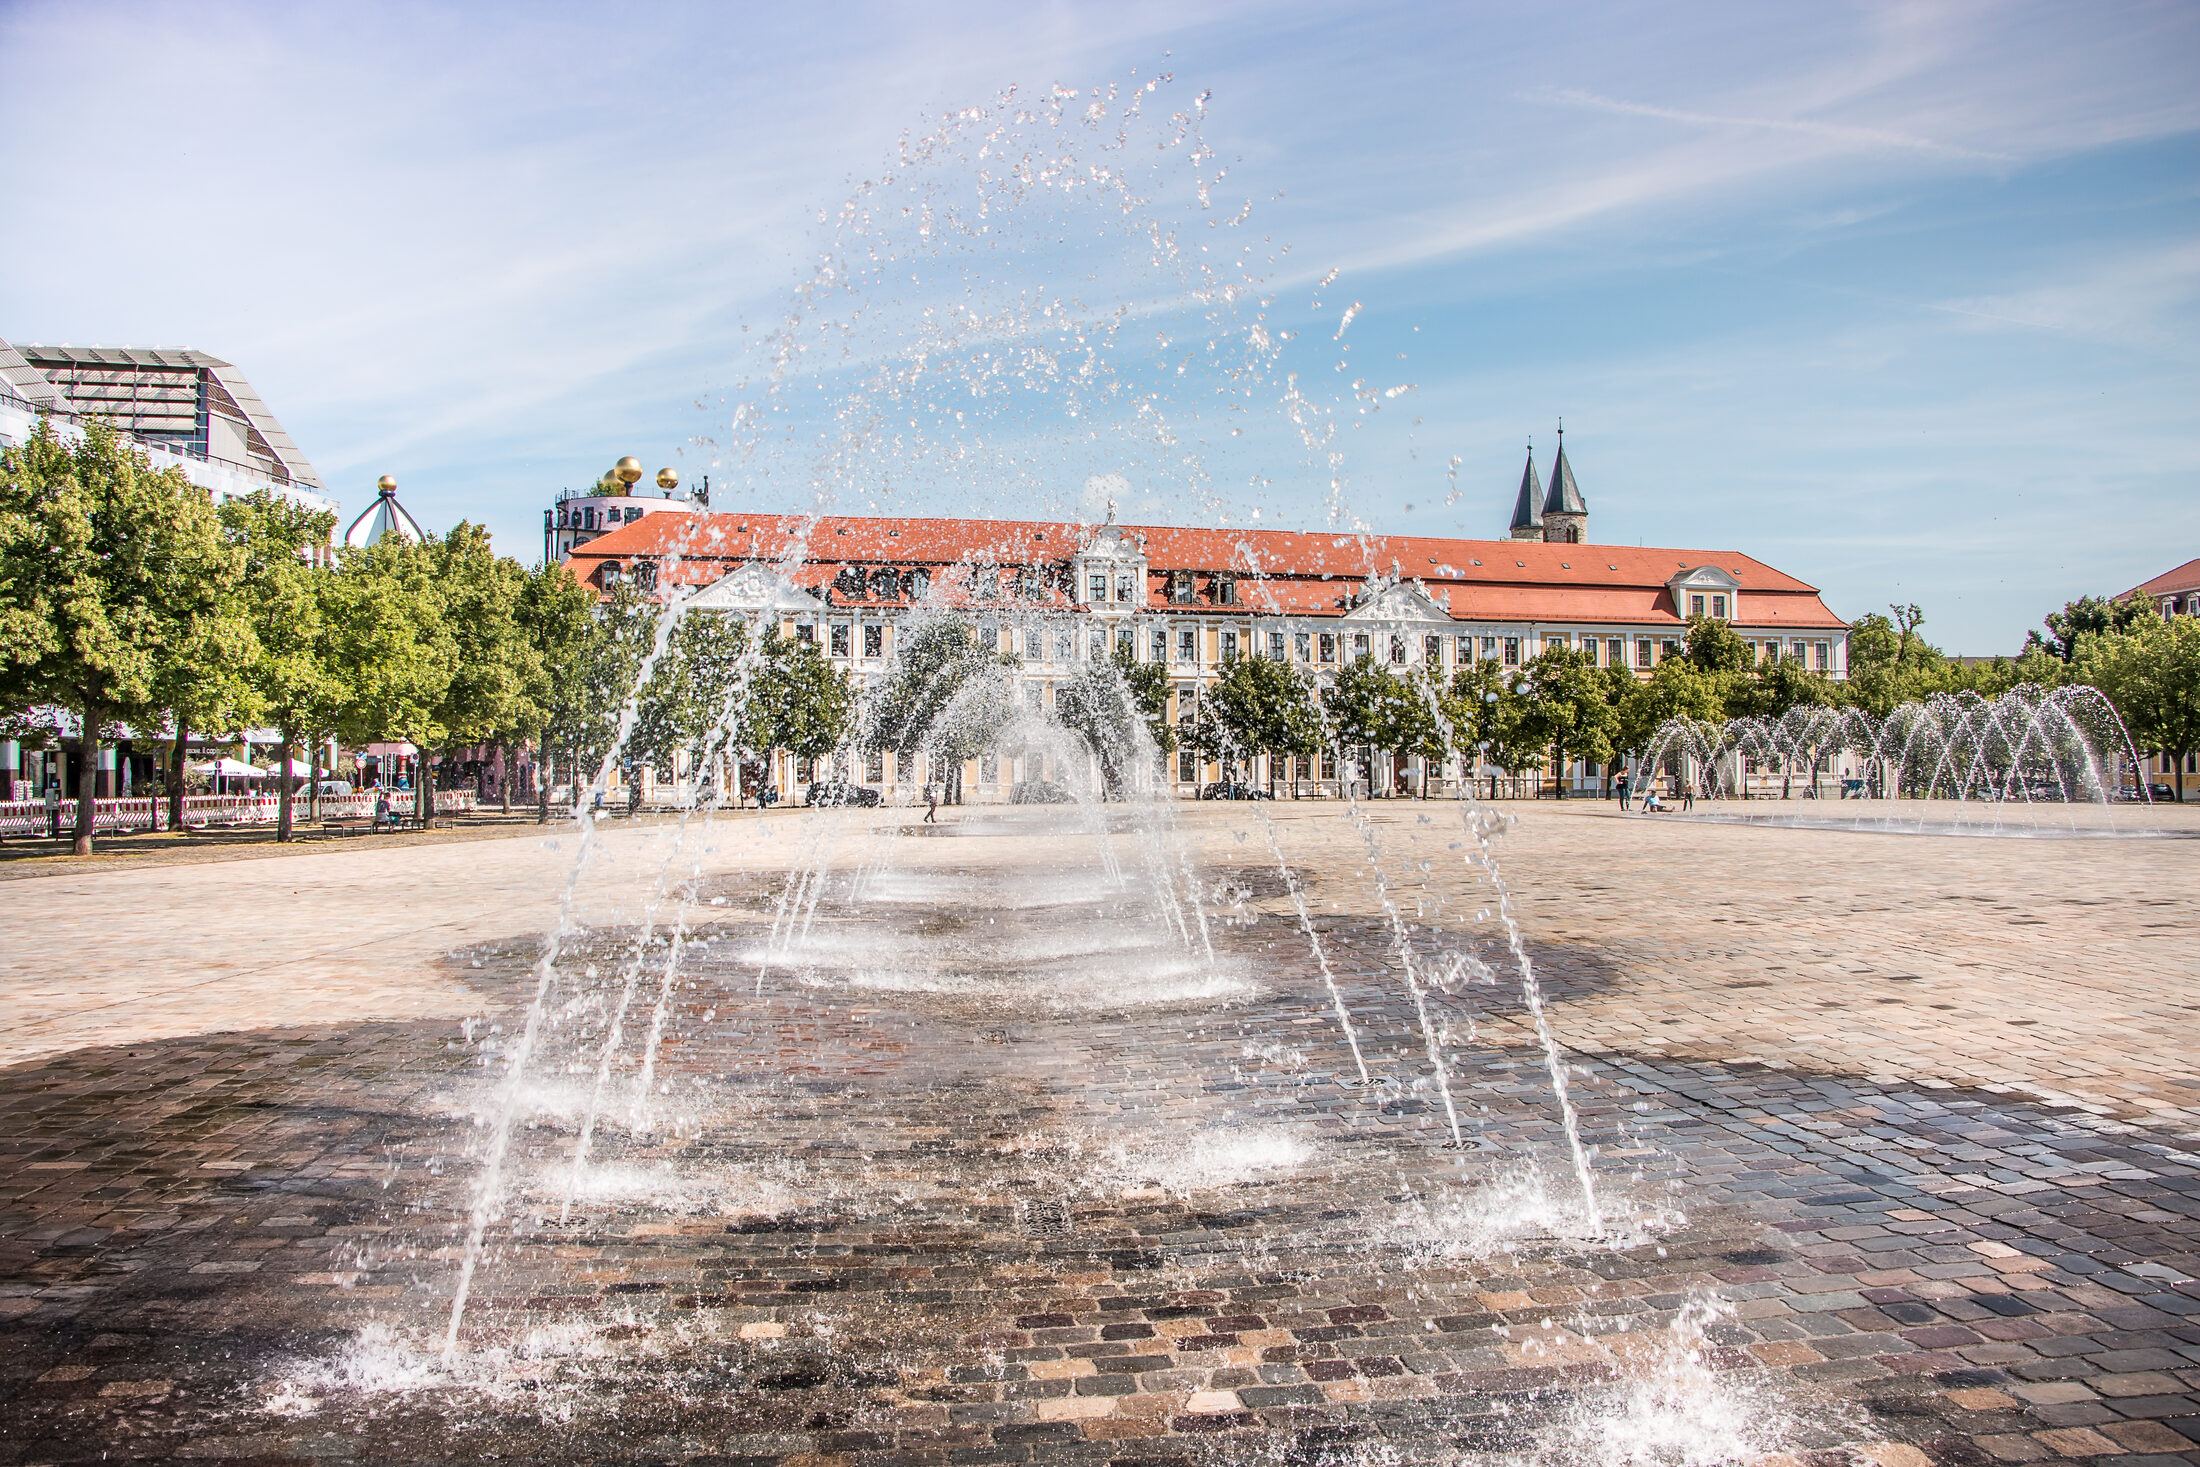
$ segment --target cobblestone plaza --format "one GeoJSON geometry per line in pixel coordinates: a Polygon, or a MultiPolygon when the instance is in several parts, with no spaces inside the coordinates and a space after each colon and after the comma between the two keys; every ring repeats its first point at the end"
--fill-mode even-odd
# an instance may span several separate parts
{"type": "Polygon", "coordinates": [[[1608,1228],[1589,1237],[1497,901],[1454,804],[1377,804],[1362,830],[1338,803],[1180,806],[1173,816],[1207,924],[1196,962],[1150,945],[1137,831],[1043,812],[962,810],[931,831],[888,811],[780,812],[612,829],[574,891],[574,922],[456,1357],[441,1352],[483,1154],[575,849],[572,833],[439,843],[405,836],[248,861],[17,863],[2,882],[0,1146],[0,1462],[510,1460],[823,1463],[1606,1462],[1719,1459],[1785,1464],[2176,1463],[2200,1451],[2200,943],[2200,820],[2156,811],[2159,839],[1983,839],[1628,817],[1594,803],[1522,804],[1494,847],[1570,1073],[1608,1228]],[[775,956],[793,869],[817,873],[807,931],[775,956]],[[571,1164],[593,1095],[607,1094],[584,1167],[571,1164]],[[653,1024],[663,1039],[645,1088],[633,1038],[653,1024]],[[616,995],[640,975],[621,1046],[616,995]],[[1431,1016],[1420,1025],[1398,932],[1431,1016]]]}

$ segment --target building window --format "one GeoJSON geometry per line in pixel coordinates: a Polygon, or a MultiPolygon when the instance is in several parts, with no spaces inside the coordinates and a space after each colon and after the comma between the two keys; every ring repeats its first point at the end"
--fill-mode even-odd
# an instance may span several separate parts
{"type": "Polygon", "coordinates": [[[1268,635],[1268,655],[1271,660],[1280,662],[1285,660],[1285,634],[1280,631],[1271,631],[1268,635]]]}
{"type": "Polygon", "coordinates": [[[863,657],[871,659],[880,658],[883,654],[884,626],[876,624],[866,624],[863,629],[863,657]]]}
{"type": "Polygon", "coordinates": [[[1404,633],[1392,633],[1388,640],[1388,653],[1390,662],[1395,665],[1404,665],[1408,659],[1408,640],[1404,633]]]}
{"type": "Polygon", "coordinates": [[[1319,635],[1319,660],[1322,665],[1334,665],[1338,659],[1338,639],[1336,634],[1324,633],[1319,635]]]}
{"type": "Polygon", "coordinates": [[[1814,643],[1814,663],[1816,670],[1823,672],[1830,671],[1830,642],[1821,640],[1814,643]]]}
{"type": "Polygon", "coordinates": [[[1217,574],[1211,579],[1213,599],[1215,605],[1237,605],[1236,582],[1233,576],[1217,574]]]}
{"type": "Polygon", "coordinates": [[[930,578],[928,571],[919,568],[908,571],[905,578],[906,594],[907,599],[914,601],[923,599],[928,594],[930,578]]]}
{"type": "Polygon", "coordinates": [[[1703,618],[1706,613],[1706,597],[1701,594],[1692,594],[1689,599],[1690,610],[1689,614],[1691,618],[1703,618]]]}
{"type": "Polygon", "coordinates": [[[865,778],[868,783],[876,784],[884,781],[884,756],[882,750],[872,750],[867,757],[865,778]]]}
{"type": "Polygon", "coordinates": [[[1054,640],[1054,660],[1065,664],[1074,660],[1075,645],[1073,632],[1065,630],[1057,633],[1054,640]]]}
{"type": "Polygon", "coordinates": [[[1598,655],[1598,641],[1593,637],[1583,636],[1581,650],[1588,663],[1592,666],[1596,664],[1598,655]]]}
{"type": "Polygon", "coordinates": [[[1455,658],[1457,666],[1464,667],[1473,661],[1473,637],[1466,635],[1459,635],[1456,640],[1455,658]]]}
{"type": "Polygon", "coordinates": [[[1622,639],[1612,638],[1606,641],[1605,665],[1612,667],[1624,667],[1624,644],[1622,639]]]}
{"type": "Polygon", "coordinates": [[[1355,659],[1371,656],[1371,641],[1370,634],[1364,633],[1353,634],[1353,651],[1355,659]]]}
{"type": "Polygon", "coordinates": [[[1088,575],[1088,602],[1095,604],[1105,604],[1108,599],[1108,579],[1105,573],[1096,571],[1088,575]]]}
{"type": "Polygon", "coordinates": [[[816,639],[814,626],[808,623],[800,623],[795,628],[795,634],[798,642],[814,643],[816,639]]]}
{"type": "Polygon", "coordinates": [[[1334,750],[1324,750],[1319,758],[1320,778],[1326,780],[1335,780],[1337,776],[1337,758],[1334,750]]]}
{"type": "Polygon", "coordinates": [[[1791,643],[1791,654],[1794,661],[1798,664],[1803,663],[1806,655],[1806,643],[1801,639],[1794,639],[1791,643]]]}
{"type": "Polygon", "coordinates": [[[835,657],[845,658],[851,654],[852,631],[849,624],[838,622],[831,624],[829,636],[830,654],[835,657]]]}
{"type": "Polygon", "coordinates": [[[1178,635],[1178,658],[1179,662],[1195,663],[1199,660],[1198,647],[1198,628],[1181,628],[1178,635]]]}
{"type": "Polygon", "coordinates": [[[1133,577],[1127,574],[1119,574],[1115,581],[1116,598],[1117,603],[1130,604],[1133,599],[1133,577]]]}
{"type": "Polygon", "coordinates": [[[1496,658],[1498,654],[1498,639],[1494,636],[1484,636],[1481,640],[1481,658],[1486,661],[1496,658]]]}
{"type": "Polygon", "coordinates": [[[1042,660],[1043,654],[1042,634],[1037,629],[1027,629],[1024,633],[1023,642],[1025,660],[1036,662],[1042,660]]]}
{"type": "Polygon", "coordinates": [[[1503,662],[1505,666],[1516,667],[1520,665],[1521,657],[1521,639],[1517,637],[1507,637],[1503,643],[1503,662]]]}
{"type": "Polygon", "coordinates": [[[1636,642],[1636,668],[1646,670],[1653,667],[1652,641],[1647,638],[1638,638],[1636,642]]]}
{"type": "Polygon", "coordinates": [[[1105,658],[1107,650],[1107,631],[1102,628],[1095,628],[1088,633],[1087,642],[1088,660],[1098,662],[1105,658]]]}
{"type": "Polygon", "coordinates": [[[1220,633],[1220,660],[1226,665],[1236,661],[1238,656],[1238,634],[1233,630],[1225,630],[1220,633]]]}
{"type": "Polygon", "coordinates": [[[1430,635],[1424,637],[1424,660],[1431,670],[1440,669],[1442,662],[1442,640],[1440,636],[1430,635]]]}
{"type": "Polygon", "coordinates": [[[1673,657],[1679,652],[1679,644],[1676,640],[1666,639],[1661,642],[1660,651],[1660,660],[1673,657]]]}
{"type": "Polygon", "coordinates": [[[1723,620],[1727,618],[1727,597],[1722,594],[1714,594],[1711,598],[1711,614],[1713,618],[1723,620]]]}
{"type": "Polygon", "coordinates": [[[1180,782],[1189,783],[1196,782],[1198,775],[1198,768],[1195,754],[1189,749],[1179,750],[1177,775],[1180,782]]]}
{"type": "Polygon", "coordinates": [[[1191,604],[1193,600],[1193,579],[1189,571],[1174,571],[1169,574],[1169,600],[1174,604],[1191,604]]]}
{"type": "Polygon", "coordinates": [[[1293,634],[1293,646],[1295,659],[1302,664],[1312,661],[1311,633],[1301,631],[1293,634]]]}
{"type": "Polygon", "coordinates": [[[1158,664],[1166,662],[1168,641],[1166,629],[1156,628],[1151,631],[1151,660],[1158,664]]]}

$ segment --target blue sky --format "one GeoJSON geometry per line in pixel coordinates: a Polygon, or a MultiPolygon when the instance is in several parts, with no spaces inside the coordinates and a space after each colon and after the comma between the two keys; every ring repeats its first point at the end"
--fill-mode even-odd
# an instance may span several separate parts
{"type": "MultiPolygon", "coordinates": [[[[1094,473],[1122,474],[1127,515],[1501,535],[1528,435],[1544,463],[1561,413],[1597,540],[1743,550],[1819,585],[1844,616],[1914,599],[1951,651],[2012,650],[2043,612],[2080,593],[2120,590],[2200,550],[2200,8],[2185,4],[1445,5],[322,6],[10,4],[0,6],[0,336],[26,341],[193,345],[240,364],[351,510],[388,471],[424,522],[485,521],[512,553],[538,555],[541,507],[626,452],[712,476],[722,502],[802,507],[839,393],[907,346],[926,305],[1028,303],[1057,286],[1120,318],[1113,406],[1151,391],[1178,438],[1165,454],[1129,419],[1097,434],[1054,393],[1026,393],[985,426],[946,426],[928,470],[870,442],[833,493],[846,509],[1077,511],[1094,473]],[[1182,299],[1183,271],[1151,271],[1136,232],[1073,203],[995,218],[981,249],[852,296],[812,309],[856,361],[780,398],[769,451],[723,462],[764,341],[821,257],[850,243],[819,212],[895,195],[967,201],[971,149],[879,185],[900,138],[1002,94],[1133,87],[1167,74],[1141,127],[1186,110],[1212,160],[1136,142],[1117,157],[1154,184],[1146,214],[1197,240],[1256,246],[1254,293],[1210,322],[1182,299]],[[1173,376],[1185,340],[1260,324],[1292,338],[1229,417],[1218,373],[1236,337],[1173,376]],[[1291,371],[1311,411],[1343,425],[1341,488],[1288,424],[1279,397],[1291,371]],[[1350,383],[1413,388],[1361,416],[1350,383]],[[1185,191],[1225,169],[1205,207],[1185,191]]],[[[935,417],[962,399],[935,381],[917,395],[935,417]]],[[[1001,349],[960,338],[963,365],[1001,349]]],[[[900,224],[867,237],[914,245],[900,224]]]]}

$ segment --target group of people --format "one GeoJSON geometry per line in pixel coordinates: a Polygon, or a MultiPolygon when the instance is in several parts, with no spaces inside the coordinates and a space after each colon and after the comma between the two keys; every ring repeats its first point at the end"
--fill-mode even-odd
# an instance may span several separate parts
{"type": "MultiPolygon", "coordinates": [[[[1641,810],[1646,813],[1667,813],[1677,808],[1684,811],[1692,810],[1694,794],[1692,782],[1678,776],[1671,778],[1672,798],[1668,801],[1654,774],[1643,781],[1641,810]]],[[[1615,777],[1615,789],[1622,811],[1629,811],[1635,786],[1630,771],[1621,769],[1615,777]]]]}

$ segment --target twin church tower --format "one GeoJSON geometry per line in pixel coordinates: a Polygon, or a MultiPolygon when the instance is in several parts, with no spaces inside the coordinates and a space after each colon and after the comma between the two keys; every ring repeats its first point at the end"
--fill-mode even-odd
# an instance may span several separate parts
{"type": "Polygon", "coordinates": [[[1517,541],[1540,541],[1552,543],[1581,543],[1586,539],[1587,509],[1566,455],[1561,424],[1559,431],[1559,445],[1547,493],[1539,479],[1530,445],[1510,528],[1510,539],[1517,541]]]}

